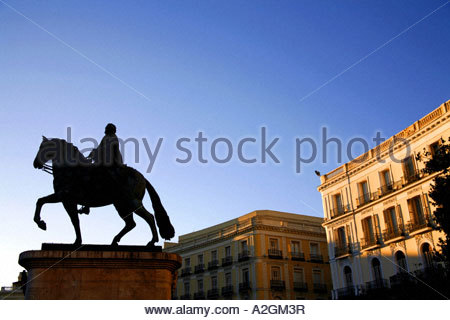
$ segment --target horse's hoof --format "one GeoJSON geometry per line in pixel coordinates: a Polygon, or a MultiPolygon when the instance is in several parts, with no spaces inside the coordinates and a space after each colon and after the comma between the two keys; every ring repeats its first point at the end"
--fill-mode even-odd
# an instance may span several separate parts
{"type": "Polygon", "coordinates": [[[36,222],[39,228],[45,231],[46,229],[46,223],[44,221],[40,220],[41,221],[36,222]]]}
{"type": "Polygon", "coordinates": [[[116,247],[118,246],[118,242],[114,241],[111,243],[111,246],[116,247]]]}
{"type": "Polygon", "coordinates": [[[82,243],[81,240],[76,240],[73,245],[76,246],[81,246],[82,243]]]}
{"type": "Polygon", "coordinates": [[[155,246],[155,242],[154,241],[150,241],[146,246],[147,247],[154,247],[155,246]]]}

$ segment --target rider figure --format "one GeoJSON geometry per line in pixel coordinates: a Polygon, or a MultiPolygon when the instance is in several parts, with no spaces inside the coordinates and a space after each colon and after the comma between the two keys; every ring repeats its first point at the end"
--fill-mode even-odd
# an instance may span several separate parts
{"type": "MultiPolygon", "coordinates": [[[[105,135],[96,149],[93,149],[87,158],[92,159],[95,165],[111,168],[110,174],[114,180],[118,179],[118,175],[117,168],[123,167],[123,160],[122,156],[120,152],[118,136],[117,138],[116,133],[116,126],[109,122],[105,128],[105,135]]],[[[84,207],[80,208],[79,213],[89,214],[89,207],[84,207]]]]}

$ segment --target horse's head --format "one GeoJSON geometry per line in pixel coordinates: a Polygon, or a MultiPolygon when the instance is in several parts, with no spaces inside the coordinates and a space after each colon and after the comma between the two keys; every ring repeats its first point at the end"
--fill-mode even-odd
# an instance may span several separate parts
{"type": "Polygon", "coordinates": [[[60,150],[60,144],[58,139],[48,139],[44,136],[43,135],[43,139],[40,145],[40,146],[33,163],[34,168],[41,169],[42,169],[45,163],[56,158],[58,154],[58,150],[60,150]]]}

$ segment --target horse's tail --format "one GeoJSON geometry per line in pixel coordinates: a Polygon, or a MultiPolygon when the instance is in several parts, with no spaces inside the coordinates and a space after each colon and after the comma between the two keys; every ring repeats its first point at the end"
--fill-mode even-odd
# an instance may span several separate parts
{"type": "Polygon", "coordinates": [[[150,196],[156,220],[161,237],[165,239],[165,240],[169,240],[174,237],[175,233],[174,227],[172,225],[166,211],[163,206],[161,202],[160,198],[156,191],[147,179],[146,182],[146,188],[150,196]]]}

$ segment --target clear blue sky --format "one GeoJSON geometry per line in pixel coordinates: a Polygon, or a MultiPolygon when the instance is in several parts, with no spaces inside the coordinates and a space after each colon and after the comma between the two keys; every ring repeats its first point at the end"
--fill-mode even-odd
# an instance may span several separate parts
{"type": "MultiPolygon", "coordinates": [[[[74,144],[86,136],[101,139],[106,122],[116,123],[120,138],[147,138],[153,148],[161,136],[164,140],[152,172],[146,175],[160,194],[178,235],[201,229],[258,209],[268,209],[322,216],[321,198],[316,188],[320,181],[313,171],[327,172],[338,165],[333,158],[325,164],[318,160],[302,167],[300,175],[295,173],[295,138],[311,137],[318,140],[321,126],[328,127],[329,135],[341,138],[344,142],[356,136],[371,139],[378,129],[388,138],[450,98],[450,3],[431,15],[310,96],[305,96],[442,5],[447,1],[144,1],[121,2],[101,1],[25,1],[5,0],[8,4],[73,48],[68,47],[4,4],[0,0],[0,182],[1,229],[0,236],[0,285],[7,285],[14,281],[20,269],[16,260],[21,251],[39,248],[41,242],[73,242],[75,232],[61,204],[44,206],[42,215],[49,229],[44,233],[32,221],[36,198],[53,192],[51,176],[32,168],[32,162],[43,135],[64,138],[67,126],[72,126],[74,144]],[[259,137],[261,126],[267,126],[269,139],[280,137],[274,151],[282,163],[241,164],[235,156],[230,163],[222,165],[213,163],[201,164],[196,161],[186,165],[176,164],[175,159],[184,155],[174,147],[178,137],[195,138],[198,131],[203,131],[208,139],[208,149],[212,138],[227,137],[235,144],[243,137],[259,137]],[[115,75],[120,81],[106,72],[102,68],[115,75]],[[143,94],[145,98],[124,84],[143,94]]],[[[122,221],[112,207],[92,210],[90,216],[80,217],[84,243],[109,243],[122,226],[122,221]]],[[[138,226],[122,240],[122,244],[146,244],[150,238],[148,226],[137,217],[138,226]]],[[[136,164],[133,157],[125,159],[128,164],[142,171],[146,170],[148,163],[142,143],[141,162],[136,164]]],[[[245,149],[249,156],[258,156],[258,147],[250,145],[245,149]]],[[[148,196],[145,203],[151,208],[148,196]]]]}

